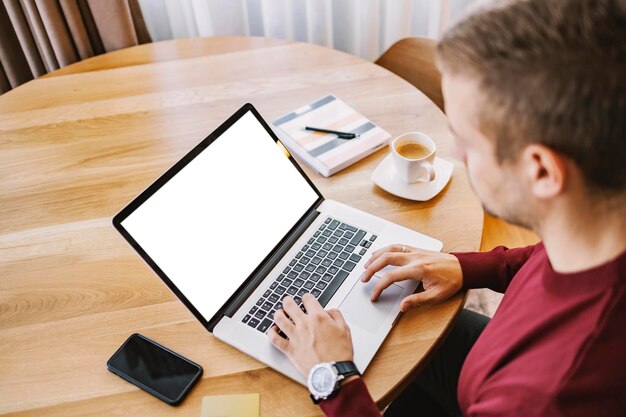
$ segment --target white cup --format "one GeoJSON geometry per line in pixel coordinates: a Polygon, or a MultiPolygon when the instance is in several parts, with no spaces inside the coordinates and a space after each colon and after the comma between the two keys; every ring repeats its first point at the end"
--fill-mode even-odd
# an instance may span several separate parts
{"type": "Polygon", "coordinates": [[[391,151],[396,170],[400,178],[407,183],[424,182],[429,182],[435,179],[434,163],[436,154],[436,144],[430,137],[423,133],[419,132],[410,132],[399,136],[393,140],[390,144],[391,151]],[[421,145],[431,152],[421,158],[408,158],[398,153],[397,148],[410,143],[413,143],[421,145]]]}

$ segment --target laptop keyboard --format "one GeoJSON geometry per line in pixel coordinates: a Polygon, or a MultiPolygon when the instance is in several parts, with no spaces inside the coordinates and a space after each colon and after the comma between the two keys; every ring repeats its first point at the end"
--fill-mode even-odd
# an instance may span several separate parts
{"type": "Polygon", "coordinates": [[[305,293],[310,293],[317,298],[321,305],[325,306],[360,260],[368,251],[377,236],[333,218],[328,217],[308,241],[295,256],[245,316],[242,322],[264,333],[274,324],[273,319],[275,311],[282,308],[282,301],[287,295],[291,296],[304,312],[302,297],[305,293]]]}

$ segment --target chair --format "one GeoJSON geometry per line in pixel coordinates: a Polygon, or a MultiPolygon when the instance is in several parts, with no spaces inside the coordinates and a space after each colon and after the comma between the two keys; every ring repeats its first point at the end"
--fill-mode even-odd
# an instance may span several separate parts
{"type": "Polygon", "coordinates": [[[151,41],[137,0],[4,0],[0,5],[0,94],[5,92],[27,81],[80,60],[99,54],[151,41]]]}

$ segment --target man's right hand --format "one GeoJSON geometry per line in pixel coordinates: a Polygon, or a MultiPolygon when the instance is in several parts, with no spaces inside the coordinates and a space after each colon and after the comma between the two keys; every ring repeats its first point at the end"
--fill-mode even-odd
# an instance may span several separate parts
{"type": "Polygon", "coordinates": [[[400,308],[402,312],[422,305],[440,302],[457,293],[462,287],[463,276],[460,264],[455,255],[418,249],[401,245],[392,245],[376,251],[365,265],[365,271],[361,279],[364,282],[368,282],[374,274],[389,265],[398,266],[398,268],[388,271],[375,285],[372,293],[371,300],[376,301],[384,289],[388,287],[395,282],[409,279],[423,282],[424,291],[408,296],[402,300],[400,308]]]}

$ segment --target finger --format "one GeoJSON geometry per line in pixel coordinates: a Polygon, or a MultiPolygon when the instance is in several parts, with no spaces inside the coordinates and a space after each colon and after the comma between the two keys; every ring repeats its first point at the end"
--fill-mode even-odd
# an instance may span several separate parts
{"type": "Polygon", "coordinates": [[[341,312],[337,309],[331,309],[326,311],[328,312],[328,313],[335,322],[340,325],[345,327],[349,327],[348,326],[341,312]]]}
{"type": "Polygon", "coordinates": [[[276,324],[289,339],[293,336],[295,330],[295,326],[291,320],[287,317],[284,310],[280,309],[276,311],[274,316],[274,320],[276,324]]]}
{"type": "Polygon", "coordinates": [[[403,299],[400,306],[400,311],[405,312],[411,309],[416,308],[423,305],[434,304],[440,300],[440,294],[435,289],[431,289],[426,291],[408,296],[403,299]]]}
{"type": "Polygon", "coordinates": [[[373,252],[370,258],[364,265],[364,267],[366,267],[383,254],[389,252],[402,252],[402,245],[398,244],[393,244],[395,245],[390,245],[373,252]]]}
{"type": "Polygon", "coordinates": [[[318,313],[323,312],[323,308],[319,302],[312,294],[308,293],[307,293],[302,296],[302,301],[308,314],[318,313]]]}
{"type": "Polygon", "coordinates": [[[283,308],[284,310],[295,324],[299,323],[305,316],[304,312],[299,308],[292,297],[289,296],[284,298],[283,303],[283,308]]]}
{"type": "Polygon", "coordinates": [[[374,274],[385,267],[389,265],[400,266],[404,265],[408,261],[406,253],[394,252],[388,252],[381,255],[366,268],[361,278],[362,282],[368,282],[374,274]]]}
{"type": "Polygon", "coordinates": [[[371,300],[376,301],[382,292],[391,285],[395,282],[407,280],[407,279],[418,280],[422,277],[417,273],[416,268],[409,266],[404,266],[388,272],[383,276],[379,278],[372,289],[371,300]]]}
{"type": "Polygon", "coordinates": [[[275,326],[272,326],[267,333],[270,340],[271,344],[284,353],[288,350],[289,344],[289,340],[286,339],[279,335],[279,328],[275,326]]]}

